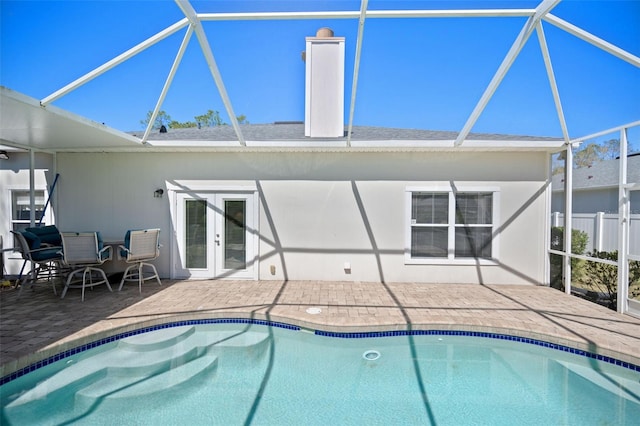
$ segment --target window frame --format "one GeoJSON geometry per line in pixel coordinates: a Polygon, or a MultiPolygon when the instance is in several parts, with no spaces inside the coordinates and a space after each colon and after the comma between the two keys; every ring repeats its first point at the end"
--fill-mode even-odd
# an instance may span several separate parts
{"type": "MultiPolygon", "coordinates": [[[[30,219],[20,219],[15,217],[15,213],[16,209],[14,203],[14,193],[30,193],[30,189],[22,187],[10,187],[8,193],[8,204],[11,209],[9,213],[10,222],[9,229],[15,232],[17,226],[22,229],[32,226],[31,225],[30,219]]],[[[44,203],[42,205],[42,209],[46,205],[46,201],[49,195],[47,190],[43,188],[35,188],[34,191],[36,198],[38,197],[38,191],[42,193],[44,203]]],[[[44,211],[41,226],[43,226],[52,223],[52,217],[49,211],[51,209],[47,209],[47,211],[44,211]]],[[[39,220],[36,216],[35,221],[35,225],[38,225],[39,220]]],[[[36,203],[36,207],[40,205],[36,203]]]]}
{"type": "MultiPolygon", "coordinates": [[[[497,265],[499,256],[499,233],[494,232],[499,224],[500,188],[493,186],[466,186],[444,185],[435,185],[433,186],[410,186],[405,188],[405,243],[404,256],[405,264],[450,264],[497,265]],[[493,235],[491,247],[491,258],[455,257],[455,231],[463,226],[456,224],[456,193],[492,193],[492,222],[490,226],[493,235]],[[448,221],[446,225],[448,232],[448,248],[446,257],[412,257],[411,251],[412,229],[415,224],[412,223],[412,197],[415,192],[438,193],[448,193],[448,221]]],[[[490,227],[487,225],[473,224],[469,227],[490,227]]],[[[444,225],[432,225],[441,227],[444,225]]]]}

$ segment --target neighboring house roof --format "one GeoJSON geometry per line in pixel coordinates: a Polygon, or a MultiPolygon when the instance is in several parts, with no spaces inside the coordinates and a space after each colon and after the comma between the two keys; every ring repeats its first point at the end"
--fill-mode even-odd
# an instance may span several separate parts
{"type": "MultiPolygon", "coordinates": [[[[619,180],[619,159],[605,160],[593,164],[592,166],[573,169],[573,189],[578,190],[617,187],[619,180]]],[[[628,156],[627,161],[627,182],[633,183],[640,182],[640,153],[636,153],[628,156]]],[[[552,191],[560,191],[564,190],[564,174],[553,175],[552,182],[552,191]]]]}
{"type": "MultiPolygon", "coordinates": [[[[392,140],[436,141],[441,140],[455,140],[459,132],[392,128],[368,126],[352,126],[351,140],[369,141],[392,140]]],[[[175,129],[169,128],[166,133],[161,133],[155,129],[149,137],[149,141],[236,141],[237,137],[232,126],[224,125],[211,127],[195,128],[179,128],[175,129]]],[[[304,123],[298,122],[278,122],[267,124],[249,124],[239,125],[246,140],[263,141],[276,141],[313,139],[304,137],[304,123]]],[[[466,140],[511,141],[560,141],[561,138],[511,135],[488,133],[470,133],[466,140]]],[[[141,138],[145,131],[134,131],[128,133],[141,138]]],[[[327,140],[343,141],[347,139],[345,127],[345,136],[341,138],[327,138],[327,140]]]]}

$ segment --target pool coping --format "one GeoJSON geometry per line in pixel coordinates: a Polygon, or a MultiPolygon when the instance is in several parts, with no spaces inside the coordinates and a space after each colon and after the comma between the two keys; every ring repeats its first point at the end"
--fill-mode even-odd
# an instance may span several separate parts
{"type": "Polygon", "coordinates": [[[209,313],[201,315],[172,315],[140,321],[106,330],[61,343],[55,343],[41,350],[0,366],[0,385],[10,382],[24,375],[57,361],[101,345],[127,337],[160,329],[188,325],[234,323],[254,324],[296,330],[309,330],[320,336],[339,338],[363,338],[397,336],[435,335],[480,337],[512,341],[539,346],[570,353],[615,365],[640,373],[640,358],[580,341],[520,329],[491,326],[455,324],[410,324],[355,326],[322,325],[317,323],[270,315],[249,315],[222,313],[218,315],[209,313]]]}

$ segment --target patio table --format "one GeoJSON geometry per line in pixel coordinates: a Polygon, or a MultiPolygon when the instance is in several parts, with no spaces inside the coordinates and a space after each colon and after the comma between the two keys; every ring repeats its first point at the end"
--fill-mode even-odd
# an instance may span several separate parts
{"type": "Polygon", "coordinates": [[[106,246],[111,246],[113,255],[111,261],[107,262],[102,265],[102,269],[109,275],[124,272],[127,267],[127,264],[124,260],[120,254],[119,246],[124,245],[124,240],[105,240],[103,244],[106,246]]]}

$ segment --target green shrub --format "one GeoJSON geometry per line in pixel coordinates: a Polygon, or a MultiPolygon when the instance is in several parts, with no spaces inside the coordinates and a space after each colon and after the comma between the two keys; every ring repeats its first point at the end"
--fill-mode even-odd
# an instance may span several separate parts
{"type": "MultiPolygon", "coordinates": [[[[564,284],[562,262],[562,256],[556,255],[551,255],[550,261],[551,265],[551,272],[550,283],[551,287],[564,291],[564,284]]],[[[588,234],[582,231],[576,229],[572,229],[572,245],[571,252],[574,254],[584,254],[586,248],[588,243],[588,234]]],[[[564,251],[564,227],[551,227],[551,242],[550,246],[552,250],[564,251]]],[[[583,268],[584,260],[571,258],[571,262],[572,278],[579,279],[583,274],[583,268]]]]}
{"type": "MultiPolygon", "coordinates": [[[[604,294],[607,299],[606,306],[613,310],[617,310],[617,294],[618,272],[617,266],[591,261],[585,263],[584,270],[581,282],[590,288],[595,292],[604,294]]],[[[640,262],[636,261],[629,261],[629,297],[633,298],[640,296],[640,262]]],[[[587,254],[590,257],[614,261],[618,261],[618,251],[607,252],[595,250],[587,254]]]]}

